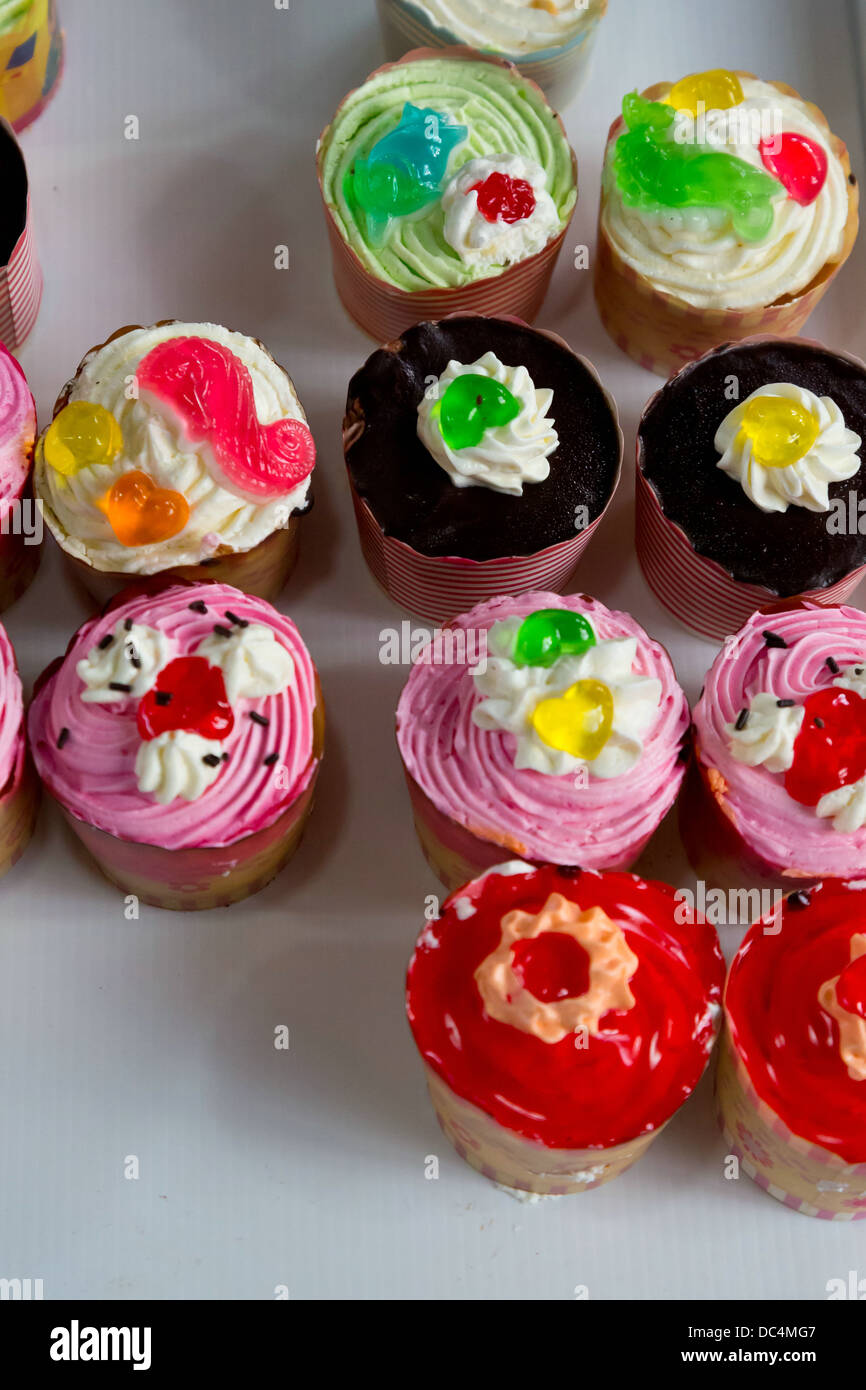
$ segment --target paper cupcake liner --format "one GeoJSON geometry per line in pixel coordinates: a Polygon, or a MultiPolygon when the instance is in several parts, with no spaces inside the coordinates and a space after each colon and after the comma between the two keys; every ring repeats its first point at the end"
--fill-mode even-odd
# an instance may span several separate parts
{"type": "MultiPolygon", "coordinates": [[[[585,23],[574,37],[566,43],[539,52],[520,55],[508,54],[503,55],[518,66],[522,74],[540,86],[556,110],[573,100],[581,88],[588,72],[589,62],[599,23],[607,10],[607,0],[602,0],[601,6],[587,15],[585,23]]],[[[435,25],[409,0],[376,0],[387,56],[396,62],[406,50],[426,45],[438,48],[460,45],[461,40],[444,27],[435,25]]]]}
{"type": "MultiPolygon", "coordinates": [[[[670,294],[655,289],[643,275],[626,265],[611,243],[599,217],[594,280],[595,297],[602,322],[613,341],[642,367],[666,377],[715,346],[759,334],[796,336],[849,255],[858,231],[859,186],[848,179],[848,213],[840,258],[828,262],[810,284],[795,295],[785,296],[772,304],[743,310],[697,308],[670,294]]],[[[815,104],[806,103],[811,117],[826,130],[828,142],[839,159],[847,176],[851,174],[849,155],[845,144],[830,131],[826,118],[815,104]]],[[[668,85],[659,82],[642,93],[648,100],[658,100],[668,85]]],[[[621,116],[611,126],[607,144],[625,128],[621,116]]],[[[778,81],[771,84],[784,94],[802,100],[794,89],[778,81]]],[[[755,75],[739,71],[737,76],[750,78],[755,75]]]]}
{"type": "MultiPolygon", "coordinates": [[[[323,194],[322,170],[328,126],[319,138],[317,160],[318,177],[332,254],[334,280],[338,294],[349,315],[379,343],[390,341],[416,322],[440,319],[451,313],[490,315],[509,313],[531,322],[538,313],[547,291],[553,268],[571,221],[539,252],[506,268],[500,275],[481,278],[463,286],[407,291],[389,283],[368,270],[342,235],[323,194]]],[[[401,63],[441,56],[444,50],[450,57],[514,67],[502,59],[462,46],[449,46],[447,50],[424,47],[412,50],[401,58],[401,63]]],[[[389,62],[370,74],[371,78],[395,65],[389,62]]],[[[573,176],[577,182],[577,160],[572,149],[573,176]]]]}
{"type": "Polygon", "coordinates": [[[16,29],[0,37],[0,116],[8,120],[18,133],[30,125],[44,109],[57,89],[63,71],[64,49],[64,35],[59,26],[55,0],[37,0],[16,29]]]}
{"type": "MultiPolygon", "coordinates": [[[[116,837],[78,818],[59,802],[60,810],[105,877],[127,895],[133,895],[146,904],[172,910],[200,910],[227,906],[259,892],[282,870],[297,849],[311,811],[319,766],[307,788],[269,825],[226,846],[179,848],[140,843],[116,837]]],[[[324,708],[317,682],[317,702],[313,715],[314,735],[313,758],[321,759],[324,741],[324,708]]]]}
{"type": "MultiPolygon", "coordinates": [[[[178,566],[159,571],[160,578],[195,582],[213,582],[231,585],[247,593],[273,602],[282,590],[295,567],[298,553],[300,523],[298,517],[291,516],[285,528],[274,532],[248,551],[237,551],[203,560],[198,565],[178,566]]],[[[64,562],[71,576],[83,586],[100,607],[124,589],[146,577],[132,572],[103,571],[65,550],[49,524],[49,528],[63,554],[64,562]]]]}
{"type": "Polygon", "coordinates": [[[425,1065],[430,1099],[442,1130],[461,1158],[491,1181],[506,1187],[540,1195],[558,1196],[588,1191],[612,1180],[632,1165],[646,1150],[665,1125],[624,1144],[603,1148],[569,1150],[551,1149],[506,1129],[475,1105],[458,1096],[430,1067],[425,1065]]]}
{"type": "Polygon", "coordinates": [[[25,738],[22,730],[19,750],[14,767],[7,784],[0,794],[0,879],[4,876],[20,858],[31,838],[36,822],[40,798],[40,785],[26,748],[25,738]]]}
{"type": "MultiPolygon", "coordinates": [[[[276,599],[294,570],[298,556],[301,514],[292,514],[283,527],[273,532],[255,546],[243,551],[226,549],[193,565],[173,566],[155,573],[168,579],[225,583],[270,602],[276,599]]],[[[128,586],[155,575],[146,576],[130,571],[103,571],[69,551],[64,544],[66,533],[44,498],[41,502],[47,526],[62,552],[69,571],[101,606],[128,586]]],[[[63,387],[54,405],[53,418],[68,404],[73,389],[87,359],[118,337],[144,326],[132,323],[119,328],[102,343],[94,346],[84,355],[74,375],[63,387]]],[[[175,319],[158,320],[154,327],[167,326],[180,321],[175,319]]],[[[259,348],[275,361],[265,344],[253,338],[259,348]]],[[[285,368],[281,368],[294,390],[294,383],[285,368]]]]}
{"type": "Polygon", "coordinates": [[[726,1027],[721,1045],[716,1076],[716,1103],[719,1122],[726,1143],[745,1173],[765,1191],[788,1207],[809,1216],[838,1221],[858,1220],[866,1217],[866,1164],[848,1165],[836,1155],[793,1134],[779,1117],[757,1094],[751,1084],[747,1070],[726,1027]]]}
{"type": "Polygon", "coordinates": [[[37,543],[28,543],[28,539],[20,529],[15,531],[13,511],[15,504],[33,506],[32,482],[29,476],[18,497],[6,500],[0,507],[2,522],[0,526],[0,614],[18,600],[30,585],[38,569],[41,556],[41,546],[37,543]],[[4,535],[3,524],[8,528],[4,535]]]}
{"type": "Polygon", "coordinates": [[[866,575],[866,565],[860,567],[834,584],[783,599],[766,588],[737,582],[716,562],[698,555],[681,528],[665,517],[655,491],[645,478],[638,460],[636,475],[636,547],[638,559],[646,581],[658,600],[680,623],[698,636],[718,642],[736,633],[756,610],[791,605],[805,600],[829,607],[844,602],[866,575]]]}
{"type": "MultiPolygon", "coordinates": [[[[21,211],[23,228],[6,265],[0,268],[0,341],[12,352],[22,345],[34,327],[41,301],[43,285],[41,270],[34,246],[31,211],[31,202],[28,183],[26,205],[21,211]]],[[[0,120],[5,139],[14,140],[12,129],[7,121],[0,120]]]]}

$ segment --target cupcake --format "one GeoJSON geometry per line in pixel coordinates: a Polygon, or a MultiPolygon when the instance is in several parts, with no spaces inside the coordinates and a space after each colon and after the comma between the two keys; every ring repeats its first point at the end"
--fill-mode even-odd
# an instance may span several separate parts
{"type": "Polygon", "coordinates": [[[34,576],[39,563],[41,532],[41,520],[36,510],[32,494],[32,469],[36,424],[35,404],[22,369],[0,343],[0,611],[5,610],[21,596],[34,576]]]}
{"type": "Polygon", "coordinates": [[[53,95],[59,82],[63,64],[63,34],[59,27],[55,0],[0,0],[0,116],[8,120],[17,131],[23,130],[41,113],[53,95]]]}
{"type": "Polygon", "coordinates": [[[0,118],[0,173],[3,179],[4,195],[0,212],[0,342],[12,352],[23,344],[35,324],[42,296],[42,277],[33,242],[28,175],[22,152],[8,123],[0,118]]]}
{"type": "Polygon", "coordinates": [[[763,332],[787,336],[799,332],[853,245],[858,225],[858,191],[844,143],[832,134],[822,113],[783,83],[760,81],[750,74],[719,69],[693,75],[625,97],[622,117],[613,124],[605,153],[594,288],[602,321],[616,343],[642,366],[665,376],[717,344],[763,332]]]}
{"type": "Polygon", "coordinates": [[[582,1192],[611,1180],[635,1161],[692,1092],[703,1073],[715,1039],[720,1012],[724,968],[715,929],[685,915],[671,887],[626,874],[563,870],[511,861],[460,888],[420,935],[408,972],[407,1007],[410,1025],[425,1066],[432,1104],[446,1136],[469,1165],[505,1187],[546,1196],[582,1192]]]}
{"type": "Polygon", "coordinates": [[[363,552],[373,576],[395,603],[435,623],[499,593],[565,586],[612,496],[620,474],[622,443],[615,405],[592,368],[560,339],[515,320],[477,316],[458,316],[417,325],[372,355],[350,383],[344,425],[344,449],[363,552]]]}
{"type": "Polygon", "coordinates": [[[762,886],[791,889],[828,878],[866,879],[866,614],[856,608],[804,605],[793,611],[755,614],[716,658],[694,712],[695,779],[682,803],[682,832],[690,858],[700,876],[724,887],[752,882],[762,886]]]}
{"type": "Polygon", "coordinates": [[[753,924],[732,964],[725,991],[725,1028],[719,1058],[716,1088],[719,1116],[726,1142],[748,1176],[784,1205],[810,1216],[838,1220],[866,1218],[866,943],[863,883],[824,882],[811,890],[792,893],[776,912],[753,924]]]}
{"type": "Polygon", "coordinates": [[[296,850],[310,810],[323,747],[324,713],[316,669],[294,624],[264,601],[226,585],[167,584],[151,581],[128,591],[77,631],[66,652],[40,678],[29,714],[31,742],[39,775],[102,872],[125,893],[162,908],[196,909],[227,905],[262,889],[296,850]]]}
{"type": "Polygon", "coordinates": [[[260,597],[275,598],[293,568],[297,554],[299,516],[312,505],[309,493],[316,448],[291,379],[259,341],[213,324],[192,324],[171,320],[149,328],[125,327],[87,355],[55,404],[54,418],[37,443],[35,484],[48,526],[75,574],[101,603],[137,577],[157,576],[228,583],[260,597]]]}
{"type": "Polygon", "coordinates": [[[494,53],[518,64],[521,72],[541,87],[556,110],[566,105],[577,95],[585,78],[599,22],[607,10],[606,0],[480,0],[376,0],[388,57],[397,60],[406,50],[421,44],[439,48],[459,44],[494,53]]]}
{"type": "Polygon", "coordinates": [[[630,868],[676,798],[688,758],[689,711],[668,655],[628,614],[612,612],[587,595],[560,596],[544,592],[493,600],[456,619],[418,655],[397,709],[397,739],[407,779],[418,836],[431,866],[449,889],[512,857],[597,870],[630,868]]]}
{"type": "Polygon", "coordinates": [[[692,632],[717,641],[737,631],[757,608],[789,606],[800,599],[830,605],[847,599],[866,572],[866,523],[857,512],[866,509],[866,476],[862,459],[866,425],[866,365],[854,357],[799,339],[760,338],[719,347],[679,371],[649,402],[637,431],[636,546],[645,578],[661,603],[692,632]]]}
{"type": "Polygon", "coordinates": [[[31,837],[36,819],[39,801],[39,786],[27,751],[22,688],[12,645],[4,628],[0,624],[0,877],[6,874],[22,855],[31,837]]]}
{"type": "Polygon", "coordinates": [[[414,50],[397,63],[379,69],[347,96],[318,142],[317,163],[338,293],[350,315],[379,342],[389,341],[416,321],[455,312],[512,313],[531,321],[540,307],[577,198],[576,163],[561,122],[538,87],[508,63],[459,48],[414,50]]]}

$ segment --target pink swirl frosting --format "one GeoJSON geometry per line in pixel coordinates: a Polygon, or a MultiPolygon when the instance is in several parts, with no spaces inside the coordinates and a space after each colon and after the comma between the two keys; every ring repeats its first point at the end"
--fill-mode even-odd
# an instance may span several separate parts
{"type": "Polygon", "coordinates": [[[22,688],[13,647],[4,628],[0,624],[0,794],[4,790],[18,763],[24,741],[23,724],[23,701],[22,688]]]}
{"type": "Polygon", "coordinates": [[[797,609],[780,613],[755,613],[735,637],[728,640],[712,666],[694,713],[697,753],[703,767],[717,769],[727,785],[726,806],[741,836],[778,869],[794,869],[824,877],[851,878],[862,876],[866,859],[866,827],[848,834],[834,828],[831,821],[817,816],[813,807],[800,804],[786,792],[783,775],[769,772],[764,766],[751,767],[733,757],[726,728],[759,692],[766,691],[778,699],[794,700],[798,706],[813,692],[833,686],[834,676],[828,658],[841,669],[866,658],[866,614],[851,607],[828,608],[805,603],[797,609]],[[777,634],[788,646],[768,645],[764,633],[777,634]]]}
{"type": "Polygon", "coordinates": [[[685,768],[680,759],[682,740],[689,727],[688,706],[667,653],[628,614],[612,611],[588,596],[534,592],[515,597],[498,597],[455,619],[451,627],[479,634],[473,641],[467,636],[468,661],[436,664],[447,651],[447,637],[435,636],[428,662],[415,662],[397,710],[397,741],[407,771],[439,811],[477,835],[508,844],[519,856],[533,860],[601,869],[629,866],[675,800],[685,768]],[[662,693],[655,719],[643,737],[643,752],[630,772],[605,780],[593,778],[579,786],[573,774],[553,775],[514,765],[516,737],[507,732],[482,730],[473,721],[471,713],[480,700],[470,669],[484,648],[486,631],[497,621],[550,608],[564,608],[588,616],[598,639],[636,638],[637,650],[634,673],[659,679],[662,693]]]}
{"type": "Polygon", "coordinates": [[[0,515],[6,511],[6,504],[19,498],[24,487],[31,467],[36,429],[36,415],[34,402],[21,367],[4,346],[0,343],[0,515]]]}
{"type": "Polygon", "coordinates": [[[315,666],[294,624],[264,601],[224,584],[178,585],[159,592],[139,594],[83,625],[73,638],[62,661],[35,694],[28,721],[38,772],[53,795],[75,816],[122,839],[174,848],[226,846],[269,825],[304,792],[316,771],[312,716],[317,697],[315,666]],[[111,704],[82,702],[83,683],[76,665],[124,619],[159,630],[174,643],[174,656],[191,656],[202,641],[212,635],[216,624],[227,624],[227,612],[246,622],[267,625],[293,660],[293,678],[279,694],[234,700],[234,729],[218,747],[229,755],[216,780],[193,802],[177,798],[165,805],[139,790],[135,773],[136,756],[141,742],[136,721],[139,699],[129,698],[111,704]],[[191,602],[205,602],[205,613],[193,611],[191,602]],[[266,724],[250,718],[255,712],[266,724]]]}

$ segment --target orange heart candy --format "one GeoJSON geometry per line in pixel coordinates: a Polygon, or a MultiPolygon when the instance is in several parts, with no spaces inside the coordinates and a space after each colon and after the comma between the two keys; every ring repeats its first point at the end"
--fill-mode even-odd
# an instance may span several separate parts
{"type": "Polygon", "coordinates": [[[184,495],[174,490],[160,488],[148,474],[140,470],[133,470],[125,474],[114,483],[101,505],[119,542],[127,548],[162,542],[175,536],[186,526],[191,508],[184,495]]]}

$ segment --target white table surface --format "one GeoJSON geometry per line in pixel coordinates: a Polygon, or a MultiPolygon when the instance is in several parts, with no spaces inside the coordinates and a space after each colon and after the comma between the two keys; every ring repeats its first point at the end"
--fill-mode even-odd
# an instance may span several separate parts
{"type": "MultiPolygon", "coordinates": [[[[374,588],[361,559],[343,470],[339,430],[348,379],[373,346],[342,312],[333,289],[314,172],[314,140],[341,96],[383,59],[372,0],[292,0],[287,12],[264,0],[59,0],[68,41],[66,78],[51,108],[23,137],[46,289],[37,328],[21,354],[43,421],[83,352],[121,324],[169,317],[219,321],[262,338],[292,373],[319,443],[315,509],[304,525],[300,568],[280,604],[296,619],[321,671],[330,723],[315,815],[296,861],[263,894],[228,911],[177,915],[143,907],[139,922],[125,922],[121,902],[48,807],[25,857],[0,887],[0,1277],[42,1278],[45,1297],[270,1299],[281,1285],[296,1298],[572,1298],[585,1285],[591,1298],[826,1298],[825,1283],[863,1265],[863,1227],[808,1220],[771,1200],[747,1179],[726,1182],[707,1081],[635,1169],[607,1188],[530,1207],[493,1188],[458,1159],[438,1130],[403,1016],[403,975],[428,894],[441,891],[418,850],[393,740],[393,709],[407,671],[379,664],[380,634],[403,618],[374,588]],[[290,247],[291,269],[274,270],[276,245],[290,247]],[[279,1024],[291,1029],[288,1052],[272,1045],[279,1024]],[[126,116],[138,116],[140,139],[124,139],[126,116]],[[439,1181],[424,1178],[429,1154],[440,1157],[439,1181]],[[138,1157],[138,1180],[123,1176],[128,1155],[138,1157]]],[[[565,119],[579,158],[581,195],[569,242],[593,244],[603,137],[625,89],[723,64],[787,80],[822,106],[863,173],[857,72],[844,0],[610,1],[589,85],[565,119]]],[[[619,403],[627,445],[627,470],[614,506],[580,569],[579,587],[631,612],[670,649],[688,695],[695,697],[715,649],[677,629],[644,586],[633,554],[631,456],[640,407],[659,383],[617,352],[598,324],[589,277],[563,255],[541,321],[592,359],[619,403]]],[[[35,585],[6,617],[27,687],[87,613],[49,550],[35,585]]],[[[816,337],[866,356],[862,316],[866,247],[863,242],[809,325],[816,337]]],[[[680,886],[692,885],[673,827],[664,827],[641,867],[680,886]]],[[[730,929],[723,944],[730,955],[741,933],[730,929]]]]}

